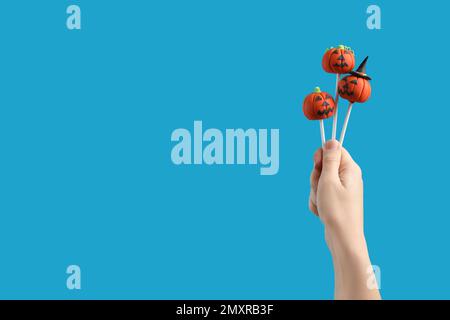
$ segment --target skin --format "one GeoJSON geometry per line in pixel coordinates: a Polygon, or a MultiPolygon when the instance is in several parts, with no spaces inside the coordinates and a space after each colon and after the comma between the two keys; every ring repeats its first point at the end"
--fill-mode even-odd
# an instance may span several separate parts
{"type": "Polygon", "coordinates": [[[361,170],[345,149],[335,140],[329,140],[324,147],[317,150],[314,155],[314,166],[310,178],[311,188],[309,202],[309,208],[323,223],[325,230],[325,239],[332,256],[335,276],[335,299],[381,300],[379,289],[368,286],[368,279],[374,278],[364,233],[363,218],[363,183],[361,170]]]}

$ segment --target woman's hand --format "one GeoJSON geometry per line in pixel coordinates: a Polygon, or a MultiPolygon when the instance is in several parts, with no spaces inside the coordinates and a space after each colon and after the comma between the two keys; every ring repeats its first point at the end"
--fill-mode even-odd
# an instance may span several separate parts
{"type": "Polygon", "coordinates": [[[314,167],[312,171],[310,180],[311,186],[309,205],[310,210],[321,219],[325,227],[325,239],[332,255],[335,271],[335,296],[339,299],[380,299],[379,291],[369,289],[367,284],[369,277],[373,275],[364,234],[363,217],[363,184],[361,170],[348,153],[336,140],[330,140],[314,154],[314,167]]]}

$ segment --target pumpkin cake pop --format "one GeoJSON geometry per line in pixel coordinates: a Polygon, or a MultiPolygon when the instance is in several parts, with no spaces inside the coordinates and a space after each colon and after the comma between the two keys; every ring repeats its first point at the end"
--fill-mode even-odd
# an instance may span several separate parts
{"type": "Polygon", "coordinates": [[[342,45],[337,46],[339,47],[333,48],[335,47],[328,48],[323,56],[322,61],[322,66],[324,70],[328,73],[341,74],[348,73],[354,69],[355,65],[355,58],[353,50],[349,47],[342,45]]]}
{"type": "Polygon", "coordinates": [[[339,99],[338,88],[338,84],[340,80],[340,75],[352,71],[355,66],[355,58],[353,50],[349,47],[340,44],[337,48],[332,47],[327,49],[322,59],[322,66],[325,71],[329,73],[336,73],[335,100],[336,105],[335,110],[333,117],[332,136],[332,140],[336,139],[336,134],[338,114],[338,103],[339,99]]]}
{"type": "Polygon", "coordinates": [[[335,108],[335,102],[332,96],[326,92],[322,92],[319,87],[316,87],[312,93],[306,96],[303,102],[303,112],[307,119],[312,120],[320,120],[320,129],[321,135],[322,145],[324,145],[326,140],[325,135],[323,120],[333,116],[335,108]]]}
{"type": "Polygon", "coordinates": [[[341,144],[343,144],[348,123],[353,104],[357,102],[359,103],[363,103],[368,100],[371,94],[371,86],[369,80],[372,80],[366,73],[366,65],[368,58],[367,56],[360,65],[356,71],[350,71],[350,75],[345,76],[344,78],[339,81],[338,90],[340,96],[345,99],[349,101],[349,105],[343,127],[341,133],[340,140],[341,144]]]}

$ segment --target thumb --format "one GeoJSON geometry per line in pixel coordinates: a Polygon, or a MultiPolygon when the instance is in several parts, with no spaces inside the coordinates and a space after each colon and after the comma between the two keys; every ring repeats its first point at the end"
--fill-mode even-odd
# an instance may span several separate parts
{"type": "Polygon", "coordinates": [[[339,170],[341,159],[341,146],[339,142],[335,140],[330,140],[325,143],[323,150],[322,167],[322,175],[330,177],[339,179],[339,170]]]}

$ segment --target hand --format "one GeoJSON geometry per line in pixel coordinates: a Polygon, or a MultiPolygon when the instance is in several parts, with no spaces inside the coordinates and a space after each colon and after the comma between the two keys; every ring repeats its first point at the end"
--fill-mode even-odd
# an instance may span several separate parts
{"type": "Polygon", "coordinates": [[[335,298],[340,299],[380,299],[379,291],[368,288],[367,283],[368,277],[372,275],[372,268],[364,235],[363,218],[363,185],[361,169],[353,160],[348,152],[335,140],[330,140],[314,154],[314,167],[311,174],[311,188],[309,202],[309,209],[321,219],[325,227],[325,239],[332,255],[335,273],[335,298]]]}
{"type": "Polygon", "coordinates": [[[311,188],[309,202],[309,209],[320,218],[325,226],[327,243],[330,245],[329,241],[331,234],[338,236],[349,243],[361,242],[364,238],[363,225],[363,183],[361,170],[351,157],[349,153],[335,140],[329,140],[323,148],[318,149],[314,155],[314,167],[311,174],[311,188]]]}

